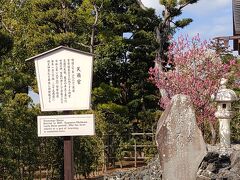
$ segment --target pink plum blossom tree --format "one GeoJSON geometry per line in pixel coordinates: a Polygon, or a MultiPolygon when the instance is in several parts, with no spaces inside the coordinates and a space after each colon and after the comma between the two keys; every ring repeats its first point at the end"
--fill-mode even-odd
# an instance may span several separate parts
{"type": "Polygon", "coordinates": [[[165,71],[161,71],[158,67],[150,68],[149,72],[150,76],[150,80],[160,89],[164,89],[166,93],[166,96],[162,96],[160,100],[160,107],[165,108],[173,96],[177,94],[182,94],[189,95],[192,101],[195,108],[197,119],[198,124],[200,125],[204,122],[210,122],[211,132],[213,137],[215,140],[215,131],[213,127],[215,120],[214,114],[215,110],[214,104],[213,104],[211,99],[211,95],[216,93],[219,87],[219,82],[222,77],[229,78],[230,74],[229,72],[232,66],[236,64],[236,60],[231,60],[227,63],[224,64],[221,59],[219,54],[215,51],[211,50],[209,42],[205,41],[201,41],[198,35],[189,40],[189,37],[180,36],[176,41],[172,40],[170,47],[169,45],[167,68],[171,70],[165,71]]]}

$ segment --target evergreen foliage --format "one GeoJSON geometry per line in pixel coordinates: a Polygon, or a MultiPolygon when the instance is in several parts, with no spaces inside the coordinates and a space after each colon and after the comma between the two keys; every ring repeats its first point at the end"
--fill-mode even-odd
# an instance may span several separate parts
{"type": "MultiPolygon", "coordinates": [[[[94,73],[92,95],[92,108],[91,113],[95,113],[96,121],[96,137],[74,137],[75,175],[86,177],[92,172],[105,165],[114,165],[116,160],[122,160],[125,155],[125,151],[133,151],[133,138],[130,133],[137,132],[150,133],[154,131],[158,119],[161,113],[158,103],[160,96],[159,91],[149,80],[148,69],[154,66],[154,59],[164,64],[169,45],[168,36],[174,34],[175,30],[187,26],[192,20],[187,18],[175,21],[175,18],[181,15],[183,8],[188,5],[197,2],[197,0],[161,0],[160,3],[166,6],[162,16],[158,18],[153,9],[142,9],[137,0],[14,0],[8,1],[0,0],[0,143],[0,179],[29,179],[45,177],[51,179],[63,179],[63,141],[61,137],[37,138],[36,116],[41,114],[39,105],[33,104],[27,93],[30,88],[38,93],[33,63],[26,63],[25,59],[61,45],[67,46],[95,54],[94,65],[94,73]]],[[[152,144],[152,137],[136,137],[137,142],[152,144]]],[[[155,152],[153,148],[147,149],[137,149],[150,154],[155,152]]]]}

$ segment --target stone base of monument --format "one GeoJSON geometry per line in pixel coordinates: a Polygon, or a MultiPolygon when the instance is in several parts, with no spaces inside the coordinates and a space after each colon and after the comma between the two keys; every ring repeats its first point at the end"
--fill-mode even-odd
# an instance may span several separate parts
{"type": "Polygon", "coordinates": [[[162,172],[161,170],[159,157],[157,154],[146,166],[140,167],[135,170],[133,170],[122,172],[115,172],[109,175],[107,175],[102,179],[105,180],[161,180],[162,178],[162,172]]]}
{"type": "Polygon", "coordinates": [[[221,146],[212,146],[208,145],[208,152],[207,154],[200,165],[197,175],[197,180],[220,179],[233,180],[240,180],[240,144],[236,144],[231,146],[231,148],[225,149],[224,153],[220,147],[221,146]]]}
{"type": "MultiPolygon", "coordinates": [[[[199,167],[197,174],[196,180],[225,180],[223,179],[230,180],[240,180],[240,144],[236,144],[231,146],[233,147],[228,149],[227,153],[222,153],[219,146],[212,146],[208,145],[208,150],[207,154],[202,162],[199,167]]],[[[149,162],[147,166],[141,167],[133,171],[121,172],[116,172],[103,178],[105,180],[162,180],[162,172],[160,166],[160,162],[158,156],[157,156],[149,162]]]]}

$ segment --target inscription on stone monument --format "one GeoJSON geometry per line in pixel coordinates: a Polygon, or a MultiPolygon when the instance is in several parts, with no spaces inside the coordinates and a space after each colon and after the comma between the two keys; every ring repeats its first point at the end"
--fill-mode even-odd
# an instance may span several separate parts
{"type": "Polygon", "coordinates": [[[164,112],[159,121],[156,135],[156,139],[159,153],[160,161],[163,173],[163,180],[195,180],[198,167],[206,154],[206,146],[200,131],[196,123],[195,113],[189,97],[184,95],[177,95],[172,98],[171,102],[164,112]]]}

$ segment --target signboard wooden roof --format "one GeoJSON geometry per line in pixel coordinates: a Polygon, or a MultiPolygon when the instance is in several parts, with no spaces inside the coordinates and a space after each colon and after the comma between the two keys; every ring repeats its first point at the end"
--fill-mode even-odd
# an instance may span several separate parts
{"type": "Polygon", "coordinates": [[[71,51],[78,53],[84,54],[90,56],[94,56],[94,54],[86,52],[76,49],[64,46],[59,46],[57,47],[52,49],[44,52],[40,54],[36,55],[25,60],[26,61],[28,61],[33,60],[37,58],[45,55],[58,50],[61,49],[63,49],[71,51]]]}
{"type": "Polygon", "coordinates": [[[58,47],[35,56],[28,59],[25,61],[34,60],[38,84],[40,100],[41,110],[44,111],[53,111],[76,110],[81,110],[90,109],[91,96],[92,74],[93,58],[93,54],[88,53],[84,52],[74,49],[62,46],[58,47]]]}

